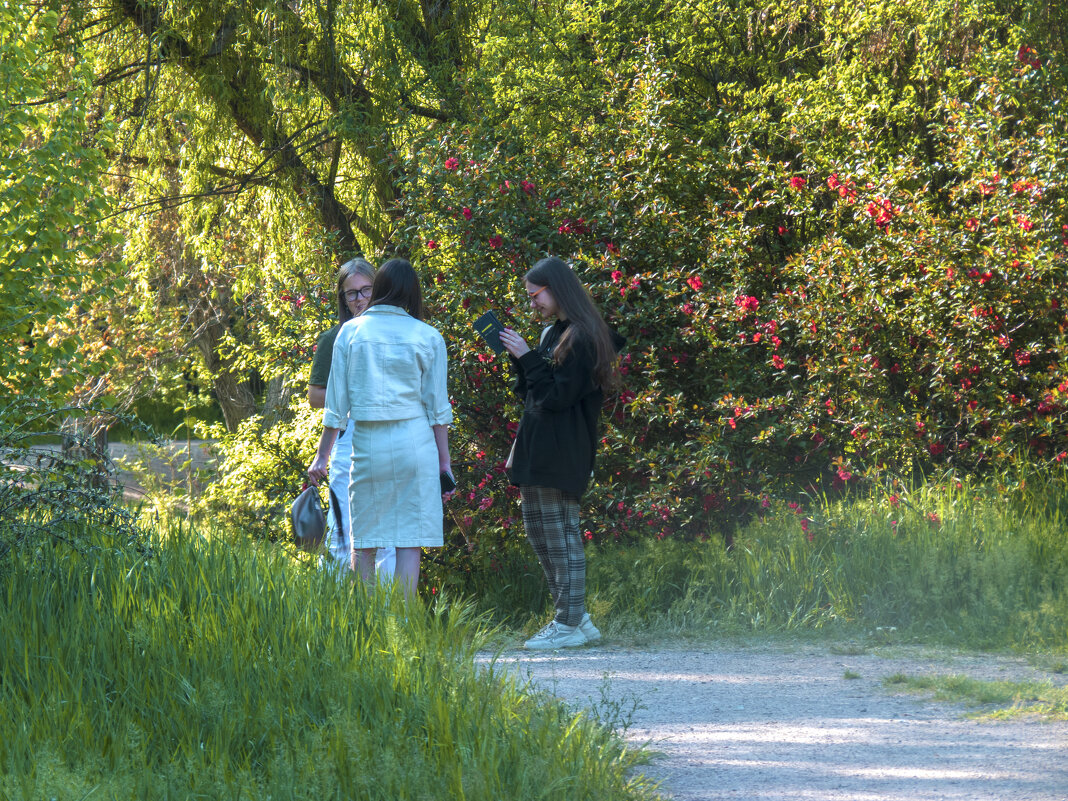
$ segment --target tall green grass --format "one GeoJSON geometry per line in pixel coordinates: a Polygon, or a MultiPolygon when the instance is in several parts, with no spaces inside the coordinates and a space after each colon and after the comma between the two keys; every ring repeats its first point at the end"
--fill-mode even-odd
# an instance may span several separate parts
{"type": "Polygon", "coordinates": [[[0,798],[98,799],[347,799],[652,798],[646,782],[628,772],[642,758],[593,720],[546,698],[533,696],[501,672],[476,668],[474,657],[486,634],[484,621],[463,604],[407,605],[398,597],[373,596],[292,561],[276,548],[226,543],[181,529],[140,556],[102,542],[88,555],[58,546],[49,558],[4,564],[0,639],[0,798]]]}
{"type": "Polygon", "coordinates": [[[739,531],[729,552],[719,540],[697,543],[657,541],[626,548],[603,547],[589,552],[589,605],[602,623],[632,630],[739,632],[801,630],[840,626],[870,630],[893,627],[901,635],[978,647],[1068,648],[1068,482],[1061,476],[1031,475],[1028,480],[971,486],[952,480],[932,482],[896,500],[877,493],[865,498],[836,501],[814,499],[799,512],[773,503],[762,517],[739,531]]]}

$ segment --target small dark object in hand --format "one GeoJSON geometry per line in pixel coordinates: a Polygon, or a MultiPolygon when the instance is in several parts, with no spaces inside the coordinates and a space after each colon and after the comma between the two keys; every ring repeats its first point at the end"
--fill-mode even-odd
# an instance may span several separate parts
{"type": "Polygon", "coordinates": [[[444,494],[451,492],[456,489],[456,484],[453,476],[449,473],[444,471],[440,473],[441,491],[444,494]]]}

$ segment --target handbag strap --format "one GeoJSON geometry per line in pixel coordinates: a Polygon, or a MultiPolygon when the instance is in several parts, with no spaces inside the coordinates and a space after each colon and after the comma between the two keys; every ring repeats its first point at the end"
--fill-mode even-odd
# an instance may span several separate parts
{"type": "Polygon", "coordinates": [[[336,523],[338,542],[344,544],[346,532],[343,531],[343,518],[341,512],[340,503],[331,486],[328,490],[334,515],[335,525],[336,523]]]}

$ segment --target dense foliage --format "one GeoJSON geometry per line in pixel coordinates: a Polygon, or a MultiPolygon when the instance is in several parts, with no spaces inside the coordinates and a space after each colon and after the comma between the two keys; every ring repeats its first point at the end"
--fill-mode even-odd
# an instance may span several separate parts
{"type": "Polygon", "coordinates": [[[222,408],[226,474],[211,502],[244,528],[279,536],[286,488],[297,488],[315,439],[302,397],[314,338],[332,319],[332,266],[359,249],[376,258],[409,254],[423,273],[434,321],[449,338],[456,412],[455,451],[465,492],[449,508],[453,544],[432,584],[529,560],[513,535],[517,515],[500,467],[518,411],[507,395],[506,369],[473,338],[468,321],[491,305],[533,339],[518,279],[528,264],[547,251],[571,259],[614,326],[627,336],[624,392],[610,399],[587,537],[597,540],[725,535],[772,500],[804,504],[803,495],[869,484],[894,495],[900,483],[939,469],[977,474],[1017,460],[1060,461],[1066,452],[1065,141],[1068,21],[1061,5],[1039,0],[831,3],[661,2],[374,4],[360,2],[226,5],[203,0],[178,8],[116,0],[99,5],[61,2],[63,39],[51,49],[55,85],[80,85],[56,64],[92,71],[94,114],[116,126],[106,191],[125,211],[111,220],[134,290],[95,299],[84,343],[110,354],[115,395],[173,397],[209,391],[222,408]]]}

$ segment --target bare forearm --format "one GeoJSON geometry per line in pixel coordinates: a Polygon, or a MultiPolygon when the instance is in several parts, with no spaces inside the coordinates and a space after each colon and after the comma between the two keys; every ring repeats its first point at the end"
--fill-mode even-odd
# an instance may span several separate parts
{"type": "Polygon", "coordinates": [[[439,460],[439,470],[443,472],[449,472],[451,475],[451,462],[448,441],[448,426],[444,425],[434,425],[432,427],[439,460]]]}
{"type": "Polygon", "coordinates": [[[324,427],[319,443],[316,455],[307,472],[313,484],[317,484],[320,479],[327,477],[331,450],[341,429],[324,427]]]}

